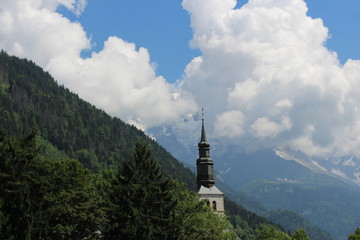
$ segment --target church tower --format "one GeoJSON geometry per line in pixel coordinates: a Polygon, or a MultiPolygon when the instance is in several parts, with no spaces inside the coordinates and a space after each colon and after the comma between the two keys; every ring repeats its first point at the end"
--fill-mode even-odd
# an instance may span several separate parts
{"type": "Polygon", "coordinates": [[[221,214],[224,214],[224,195],[215,185],[215,181],[214,177],[213,168],[214,163],[210,156],[210,144],[207,142],[205,130],[203,112],[202,115],[202,120],[201,139],[198,145],[199,157],[196,162],[197,168],[197,187],[198,195],[200,200],[206,199],[207,203],[211,206],[213,210],[221,214]]]}

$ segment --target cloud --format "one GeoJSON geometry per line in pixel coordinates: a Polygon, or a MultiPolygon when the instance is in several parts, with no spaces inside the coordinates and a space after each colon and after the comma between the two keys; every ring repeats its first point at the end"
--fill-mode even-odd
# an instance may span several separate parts
{"type": "Polygon", "coordinates": [[[307,7],[303,0],[251,0],[240,9],[235,9],[236,0],[183,0],[182,6],[189,12],[194,35],[190,45],[201,50],[202,55],[195,58],[187,65],[182,81],[178,85],[170,84],[161,76],[156,75],[156,67],[150,61],[148,49],[127,42],[116,36],[111,36],[105,41],[103,49],[98,52],[92,52],[91,57],[85,59],[80,56],[82,51],[91,50],[92,42],[79,22],[72,22],[55,11],[62,5],[79,16],[85,9],[87,0],[1,0],[0,5],[0,48],[11,54],[31,59],[48,71],[61,83],[86,100],[115,116],[144,128],[170,123],[185,118],[190,121],[180,123],[174,127],[180,138],[194,135],[185,133],[198,125],[190,118],[200,105],[205,108],[208,135],[226,141],[231,138],[232,143],[240,142],[246,147],[274,147],[284,150],[292,150],[319,157],[352,155],[360,157],[360,76],[360,61],[349,59],[343,66],[339,62],[336,53],[327,49],[328,30],[320,19],[314,19],[306,15],[307,7]]]}
{"type": "Polygon", "coordinates": [[[266,117],[258,118],[251,126],[251,132],[252,132],[254,136],[262,138],[270,137],[273,138],[275,137],[282,132],[286,130],[290,130],[292,126],[292,121],[286,116],[282,116],[281,123],[277,123],[269,120],[268,117],[266,117]]]}
{"type": "Polygon", "coordinates": [[[144,129],[167,122],[175,121],[194,112],[197,108],[197,104],[190,95],[180,89],[175,85],[167,83],[163,77],[156,75],[155,65],[150,62],[149,52],[144,47],[137,48],[134,43],[129,43],[116,36],[110,36],[104,44],[104,48],[98,52],[92,52],[91,57],[85,59],[80,56],[82,51],[91,49],[92,44],[81,24],[77,22],[72,22],[55,11],[61,6],[65,7],[79,16],[84,10],[87,4],[87,0],[1,0],[0,5],[0,48],[11,54],[31,59],[51,73],[58,82],[64,85],[84,99],[113,115],[144,129]]]}
{"type": "Polygon", "coordinates": [[[201,50],[202,54],[188,64],[183,81],[183,89],[193,94],[198,102],[207,109],[209,134],[225,142],[227,138],[238,138],[239,142],[253,146],[255,141],[257,148],[272,147],[302,152],[310,156],[322,157],[354,155],[360,158],[360,116],[358,107],[360,102],[360,61],[350,59],[343,66],[339,62],[336,53],[326,48],[326,42],[329,37],[328,32],[321,19],[314,19],[308,16],[306,3],[302,0],[251,0],[239,9],[235,9],[236,0],[183,0],[182,5],[189,13],[194,34],[190,45],[201,50]],[[230,117],[235,113],[241,113],[241,117],[230,117]],[[246,139],[251,141],[241,141],[246,139]]]}
{"type": "MultiPolygon", "coordinates": [[[[90,48],[90,41],[87,37],[85,32],[79,23],[73,23],[56,12],[55,11],[61,2],[54,0],[40,1],[42,0],[5,0],[0,3],[0,38],[0,48],[6,50],[8,53],[23,57],[29,58],[45,68],[50,60],[58,56],[78,57],[81,51],[90,48]]],[[[75,10],[76,1],[62,1],[65,7],[75,10]]]]}
{"type": "Polygon", "coordinates": [[[243,134],[244,133],[243,124],[244,116],[242,112],[240,111],[229,111],[224,113],[223,113],[216,118],[215,129],[215,130],[219,136],[229,136],[227,137],[239,136],[243,134]]]}
{"type": "Polygon", "coordinates": [[[180,92],[173,86],[167,83],[165,79],[160,76],[156,76],[154,69],[150,62],[150,57],[148,51],[144,48],[140,48],[136,51],[135,44],[126,42],[120,38],[112,36],[108,38],[104,45],[104,49],[97,53],[93,53],[91,57],[87,59],[60,57],[52,59],[47,68],[59,79],[72,89],[82,94],[82,97],[103,108],[112,115],[119,116],[126,121],[145,128],[150,126],[159,125],[166,122],[175,121],[185,115],[190,111],[196,110],[196,104],[189,95],[180,92]]]}

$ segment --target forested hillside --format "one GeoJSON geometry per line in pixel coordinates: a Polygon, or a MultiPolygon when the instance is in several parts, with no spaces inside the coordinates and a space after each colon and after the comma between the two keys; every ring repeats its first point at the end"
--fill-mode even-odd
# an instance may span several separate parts
{"type": "Polygon", "coordinates": [[[15,57],[11,57],[2,51],[0,55],[0,126],[10,134],[16,136],[27,135],[33,130],[37,131],[37,134],[51,143],[58,149],[65,152],[68,156],[79,160],[87,167],[95,171],[113,167],[129,158],[131,152],[134,148],[136,142],[141,141],[146,142],[159,162],[163,171],[167,174],[174,176],[188,184],[190,188],[195,188],[194,177],[193,173],[174,158],[165,150],[139,130],[133,126],[126,124],[118,118],[112,118],[103,111],[82,100],[78,96],[62,86],[58,85],[54,79],[31,61],[21,60],[15,57]]]}
{"type": "MultiPolygon", "coordinates": [[[[35,130],[39,154],[35,158],[47,162],[44,170],[42,165],[29,170],[29,177],[33,180],[33,175],[41,174],[36,171],[48,171],[47,166],[51,170],[55,165],[59,164],[66,170],[72,167],[83,173],[82,167],[67,159],[76,159],[93,172],[102,175],[110,169],[116,169],[130,159],[135,148],[136,142],[144,142],[160,166],[161,172],[166,176],[171,176],[187,184],[187,188],[191,190],[195,189],[195,175],[169,154],[169,153],[141,131],[125,123],[119,119],[111,117],[101,110],[80,99],[76,94],[72,93],[63,86],[59,86],[53,78],[34,63],[30,61],[7,55],[4,51],[0,53],[0,127],[7,132],[5,139],[16,137],[14,141],[24,141],[20,139],[35,130]],[[58,159],[60,163],[46,161],[50,159],[58,159]]],[[[270,230],[275,233],[280,232],[279,227],[262,227],[266,225],[272,226],[269,221],[239,206],[230,200],[226,200],[226,211],[238,234],[243,239],[252,239],[263,231],[256,229],[270,230]]],[[[94,190],[90,183],[91,176],[87,176],[87,187],[92,195],[94,190]]],[[[49,173],[47,181],[61,182],[60,178],[55,178],[49,173]]],[[[22,172],[21,164],[14,166],[13,172],[22,172]]],[[[6,207],[4,198],[0,198],[0,206],[6,207]]],[[[20,198],[26,197],[23,193],[23,189],[19,189],[20,198]]],[[[34,187],[38,183],[34,183],[25,192],[34,187]]],[[[1,161],[11,161],[2,156],[1,161]]],[[[8,169],[3,169],[2,174],[7,174],[8,169]]],[[[27,182],[27,175],[20,180],[27,182]]],[[[104,213],[99,212],[100,222],[104,213]]],[[[16,155],[12,161],[20,160],[16,155]]],[[[2,196],[8,197],[5,191],[2,196]]],[[[8,154],[5,149],[4,157],[8,154]]],[[[60,231],[67,231],[66,227],[60,231]]],[[[24,221],[30,220],[25,217],[24,221]]],[[[50,192],[56,189],[51,188],[50,192]]],[[[25,160],[20,157],[21,161],[25,160]]],[[[35,204],[35,208],[39,207],[35,204]]]]}
{"type": "Polygon", "coordinates": [[[309,236],[312,240],[316,240],[333,239],[329,234],[325,232],[321,229],[317,227],[312,226],[304,217],[294,212],[287,210],[275,210],[267,212],[266,217],[266,218],[275,223],[279,224],[283,226],[286,226],[286,231],[293,232],[300,228],[305,230],[305,231],[309,236]]]}
{"type": "Polygon", "coordinates": [[[115,170],[96,174],[85,168],[79,161],[71,159],[54,160],[40,157],[34,132],[26,137],[13,138],[0,130],[0,240],[23,239],[69,239],[73,240],[96,239],[108,240],[123,239],[210,239],[217,240],[224,239],[235,240],[236,236],[230,223],[223,217],[212,212],[205,202],[200,202],[194,193],[189,191],[179,182],[162,174],[158,165],[144,143],[137,143],[131,158],[115,170]]]}
{"type": "MultiPolygon", "coordinates": [[[[352,231],[359,226],[360,218],[360,212],[356,210],[360,208],[360,192],[356,189],[348,188],[344,188],[340,186],[293,183],[288,183],[265,180],[256,180],[245,186],[242,190],[254,198],[269,210],[286,209],[300,213],[313,224],[328,231],[335,239],[343,239],[352,231]]],[[[283,212],[277,212],[279,223],[285,222],[290,223],[290,221],[282,219],[290,218],[283,212]],[[278,216],[283,215],[282,218],[278,216]]],[[[274,219],[273,213],[270,219],[274,219]]],[[[292,217],[292,222],[296,219],[292,217]]]]}

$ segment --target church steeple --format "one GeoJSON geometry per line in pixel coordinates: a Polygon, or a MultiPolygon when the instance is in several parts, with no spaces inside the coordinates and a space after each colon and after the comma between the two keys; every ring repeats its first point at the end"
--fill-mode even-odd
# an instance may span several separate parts
{"type": "Polygon", "coordinates": [[[204,122],[204,118],[203,109],[202,111],[202,122],[201,139],[198,145],[199,155],[199,157],[196,164],[197,166],[197,186],[198,190],[202,186],[209,188],[215,185],[213,170],[213,161],[210,157],[210,144],[207,142],[205,129],[204,122]]]}
{"type": "Polygon", "coordinates": [[[199,153],[199,157],[196,162],[197,168],[197,189],[198,195],[200,200],[206,200],[207,204],[212,207],[213,211],[214,211],[222,215],[224,214],[224,195],[215,185],[214,175],[213,170],[213,165],[214,165],[213,161],[210,157],[210,145],[207,141],[204,123],[204,119],[203,108],[202,111],[202,119],[201,138],[198,147],[199,153]]]}

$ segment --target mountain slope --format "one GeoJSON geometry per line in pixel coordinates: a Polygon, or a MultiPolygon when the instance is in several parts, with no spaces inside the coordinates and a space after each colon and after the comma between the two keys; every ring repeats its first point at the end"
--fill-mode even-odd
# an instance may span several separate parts
{"type": "MultiPolygon", "coordinates": [[[[338,191],[353,199],[355,198],[348,192],[360,192],[359,187],[353,182],[340,177],[328,170],[324,171],[317,165],[314,159],[312,168],[302,163],[300,156],[296,160],[283,155],[284,153],[271,149],[266,149],[249,153],[241,150],[238,146],[232,145],[226,145],[214,139],[209,139],[211,146],[211,155],[215,163],[214,168],[219,172],[218,177],[218,184],[220,179],[227,185],[234,189],[242,189],[253,181],[259,183],[250,190],[237,193],[225,192],[234,200],[261,215],[265,214],[266,210],[283,209],[294,211],[303,216],[312,224],[321,228],[332,234],[332,236],[339,240],[343,239],[354,230],[360,221],[356,215],[358,209],[360,209],[356,201],[348,201],[346,206],[338,199],[333,199],[335,193],[328,198],[326,194],[321,194],[328,189],[333,189],[334,193],[338,191]],[[311,191],[311,197],[317,197],[317,203],[313,203],[312,207],[314,207],[318,210],[315,216],[305,215],[306,211],[299,211],[293,207],[293,199],[288,195],[286,191],[277,193],[270,197],[265,190],[259,193],[262,189],[266,189],[268,181],[281,184],[294,184],[301,193],[303,187],[311,185],[320,191],[311,191]],[[347,217],[343,215],[350,210],[354,211],[347,217]],[[277,203],[276,208],[271,203],[277,203]],[[280,204],[282,201],[288,204],[280,204]]],[[[168,149],[180,159],[187,163],[195,164],[196,154],[196,145],[192,150],[178,142],[172,132],[172,128],[167,128],[166,132],[158,130],[154,135],[162,145],[168,149]],[[166,144],[169,142],[177,142],[177,147],[175,150],[166,144]]],[[[297,200],[297,205],[305,208],[312,204],[310,196],[299,194],[297,200]]],[[[323,162],[321,165],[326,166],[323,162]]]]}
{"type": "Polygon", "coordinates": [[[270,210],[287,209],[294,211],[303,216],[312,224],[324,229],[337,239],[346,239],[347,235],[357,228],[360,221],[360,212],[357,210],[360,209],[360,192],[354,189],[345,188],[340,186],[322,185],[309,184],[276,182],[267,180],[255,180],[240,189],[254,198],[270,210]]]}
{"type": "Polygon", "coordinates": [[[70,157],[78,159],[87,167],[95,171],[105,168],[114,166],[128,159],[137,141],[142,141],[146,142],[157,159],[165,173],[174,176],[188,184],[190,188],[195,188],[193,173],[174,158],[165,150],[139,130],[125,123],[117,118],[112,118],[104,112],[84,101],[64,87],[58,85],[50,75],[32,62],[8,56],[4,53],[0,53],[0,126],[12,135],[25,135],[35,129],[41,137],[49,141],[58,149],[67,153],[70,157]]]}
{"type": "Polygon", "coordinates": [[[314,227],[303,217],[293,212],[286,210],[273,210],[275,211],[270,211],[266,214],[266,218],[271,221],[275,223],[279,224],[283,226],[287,226],[285,230],[287,231],[294,232],[299,228],[304,229],[306,233],[307,233],[311,240],[319,240],[332,239],[330,235],[326,233],[322,230],[320,228],[314,227]]]}

